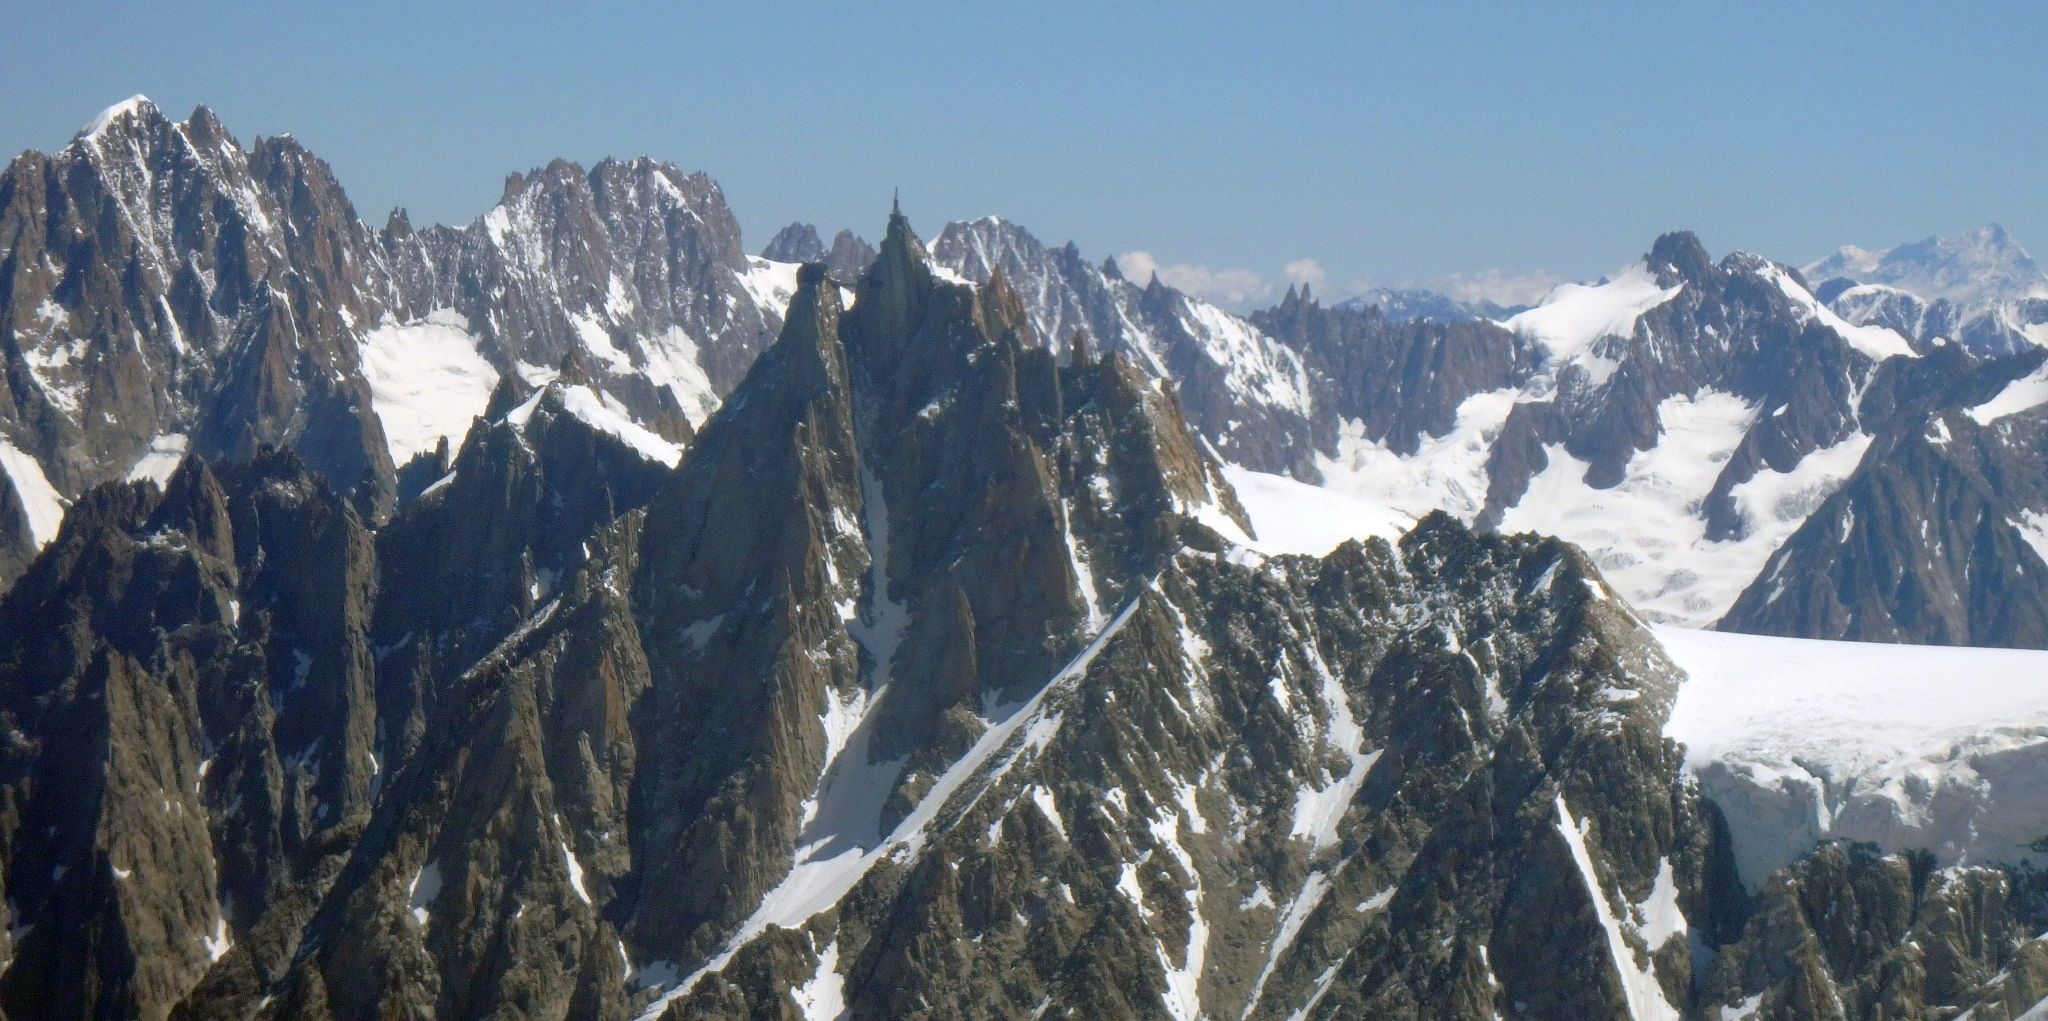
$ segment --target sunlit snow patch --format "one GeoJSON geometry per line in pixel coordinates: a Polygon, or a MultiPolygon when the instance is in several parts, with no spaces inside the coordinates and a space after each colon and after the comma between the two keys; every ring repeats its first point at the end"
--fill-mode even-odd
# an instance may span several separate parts
{"type": "Polygon", "coordinates": [[[750,255],[748,259],[749,268],[739,279],[740,284],[746,289],[758,308],[778,316],[786,314],[788,304],[797,290],[797,277],[800,264],[774,261],[750,255]]]}
{"type": "Polygon", "coordinates": [[[1893,356],[1913,357],[1914,352],[1905,338],[1890,328],[1877,326],[1860,326],[1849,322],[1822,303],[1781,268],[1773,266],[1768,270],[1772,280],[1807,320],[1816,320],[1839,335],[1852,346],[1877,362],[1893,356]]]}
{"type": "MultiPolygon", "coordinates": [[[[679,462],[684,450],[682,445],[668,440],[633,421],[623,406],[615,398],[597,392],[584,384],[559,387],[561,405],[569,414],[593,428],[619,439],[648,460],[671,466],[679,462]]],[[[544,388],[506,415],[505,421],[516,427],[524,427],[547,392],[544,388]]]]}
{"type": "Polygon", "coordinates": [[[1459,404],[1452,429],[1442,436],[1422,435],[1416,455],[1402,456],[1382,442],[1367,439],[1364,422],[1351,419],[1340,424],[1336,456],[1317,455],[1317,466],[1327,486],[1416,518],[1438,508],[1470,522],[1483,509],[1488,487],[1487,465],[1493,445],[1521,393],[1515,388],[1504,388],[1470,395],[1459,404]]]}
{"type": "Polygon", "coordinates": [[[446,309],[433,311],[425,319],[403,324],[388,321],[365,334],[362,349],[364,374],[371,388],[373,406],[382,424],[393,462],[402,464],[416,454],[433,450],[440,439],[447,438],[452,448],[460,443],[474,418],[483,412],[500,375],[478,352],[476,339],[469,333],[460,314],[446,309]]]}
{"type": "Polygon", "coordinates": [[[188,447],[188,437],[184,434],[173,433],[158,435],[152,440],[149,450],[139,458],[126,475],[128,481],[147,479],[154,480],[160,484],[168,480],[182,460],[188,447]]]}
{"type": "Polygon", "coordinates": [[[1617,365],[1592,353],[1593,342],[1608,336],[1631,337],[1640,315],[1674,298],[1684,286],[1661,287],[1645,262],[1638,262],[1610,280],[1595,284],[1566,283],[1554,288],[1541,304],[1501,322],[1505,328],[1541,343],[1550,353],[1553,365],[1582,364],[1596,384],[1604,381],[1617,365]]]}
{"type": "Polygon", "coordinates": [[[1589,464],[1570,455],[1562,445],[1546,445],[1547,465],[1530,480],[1523,498],[1503,515],[1499,530],[1509,533],[1528,531],[1558,536],[1585,548],[1603,574],[1632,605],[1651,619],[1703,627],[1720,618],[1763,569],[1771,554],[1857,466],[1871,438],[1857,433],[1836,446],[1808,453],[1789,473],[1764,468],[1731,491],[1746,528],[1741,538],[1709,541],[1700,508],[1757,414],[1738,397],[1708,389],[1694,397],[1672,396],[1659,403],[1658,416],[1665,430],[1657,446],[1632,454],[1619,485],[1598,489],[1585,481],[1589,464]]]}
{"type": "Polygon", "coordinates": [[[12,484],[23,510],[31,537],[39,548],[55,538],[61,525],[67,504],[48,481],[39,463],[33,458],[0,437],[0,470],[12,484]]]}
{"type": "Polygon", "coordinates": [[[1287,477],[1228,466],[1223,471],[1248,515],[1259,538],[1244,541],[1253,548],[1269,554],[1292,553],[1323,556],[1347,540],[1377,536],[1393,543],[1414,524],[1412,517],[1366,499],[1303,483],[1287,477]]]}
{"type": "Polygon", "coordinates": [[[2008,416],[2030,410],[2048,402],[2048,363],[2030,373],[2010,382],[1989,400],[1969,410],[1968,414],[1979,423],[1988,425],[2008,416]]]}

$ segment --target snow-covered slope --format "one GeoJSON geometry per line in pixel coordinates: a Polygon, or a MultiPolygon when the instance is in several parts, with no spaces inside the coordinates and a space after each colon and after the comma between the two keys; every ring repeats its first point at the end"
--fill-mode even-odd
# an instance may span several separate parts
{"type": "Polygon", "coordinates": [[[1666,626],[1653,629],[1669,654],[1687,673],[1665,733],[1687,746],[1687,766],[1725,814],[1743,880],[1754,889],[1771,870],[1789,864],[1820,840],[1838,838],[1873,842],[1889,850],[1932,850],[1944,864],[2045,860],[2031,845],[2048,834],[2048,652],[1821,641],[1708,632],[1666,626]]]}
{"type": "Polygon", "coordinates": [[[1626,338],[1633,334],[1642,314],[1674,298],[1684,285],[1663,286],[1647,263],[1640,261],[1612,279],[1590,285],[1570,283],[1557,286],[1540,304],[1505,321],[1501,325],[1544,346],[1555,364],[1582,364],[1596,382],[1603,382],[1616,366],[1593,350],[1595,343],[1606,338],[1626,338]]]}
{"type": "Polygon", "coordinates": [[[0,481],[10,485],[19,504],[30,536],[39,547],[56,536],[64,514],[65,502],[50,484],[37,461],[0,437],[0,481]]]}
{"type": "Polygon", "coordinates": [[[1229,536],[1260,552],[1270,554],[1290,553],[1323,556],[1346,540],[1379,537],[1393,543],[1414,524],[1414,517],[1378,503],[1283,476],[1226,465],[1224,473],[1258,533],[1255,540],[1236,535],[1229,536]]]}
{"type": "Polygon", "coordinates": [[[1915,355],[1906,339],[1890,329],[1847,322],[1814,297],[1787,268],[1752,254],[1734,253],[1715,263],[1690,234],[1661,237],[1646,256],[1607,280],[1558,286],[1539,305],[1494,324],[1389,323],[1378,316],[1291,302],[1258,320],[1301,351],[1326,389],[1319,406],[1341,408],[1342,419],[1318,452],[1316,468],[1326,486],[1417,516],[1438,508],[1486,526],[1562,536],[1586,548],[1617,588],[1650,619],[1703,627],[1719,620],[1755,580],[1770,556],[1856,467],[1871,439],[1858,405],[1881,364],[1915,355]]]}
{"type": "Polygon", "coordinates": [[[1965,305],[2048,297],[2048,278],[2024,248],[1996,223],[1968,231],[1928,237],[1919,241],[1873,250],[1848,245],[1804,268],[1803,274],[1813,282],[1836,278],[1894,286],[1930,300],[1945,299],[1965,305]]]}
{"type": "Polygon", "coordinates": [[[416,454],[433,450],[441,440],[458,447],[473,418],[482,412],[500,375],[478,351],[478,343],[460,316],[442,309],[417,322],[403,324],[388,322],[369,331],[362,340],[363,371],[371,389],[374,407],[382,423],[393,462],[401,464],[416,454]]]}
{"type": "Polygon", "coordinates": [[[1982,354],[2008,353],[2048,342],[2048,277],[2021,246],[1996,224],[1874,251],[1848,246],[1806,267],[1805,276],[1825,294],[1834,311],[1853,323],[1887,326],[1909,335],[1925,347],[1953,341],[1982,354]]]}
{"type": "MultiPolygon", "coordinates": [[[[1873,842],[1889,850],[1932,850],[1944,864],[2014,863],[2048,858],[2030,845],[2048,834],[2048,652],[1828,641],[1755,636],[1659,625],[1652,632],[1686,674],[1665,733],[1687,746],[1687,766],[1727,818],[1741,875],[1754,888],[1767,874],[1800,858],[1818,841],[1837,838],[1873,842]]],[[[1309,498],[1316,488],[1232,468],[1227,472],[1265,547],[1303,553],[1399,528],[1401,516],[1370,504],[1309,498]]],[[[1609,522],[1659,521],[1655,507],[1618,508],[1609,522]]]]}

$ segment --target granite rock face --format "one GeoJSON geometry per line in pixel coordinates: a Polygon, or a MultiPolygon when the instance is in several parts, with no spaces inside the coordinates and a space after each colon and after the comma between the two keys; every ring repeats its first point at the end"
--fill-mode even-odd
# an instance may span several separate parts
{"type": "Polygon", "coordinates": [[[9,733],[0,761],[0,853],[9,931],[0,1005],[6,1017],[359,1018],[1131,1017],[1719,1017],[1729,1005],[1785,1017],[2010,1014],[2041,996],[2043,900],[2034,877],[1824,844],[1750,894],[1739,883],[1724,828],[1663,731],[1681,675],[1584,553],[1556,539],[1480,534],[1447,514],[1429,515],[1397,544],[1347,542],[1323,557],[1263,555],[1242,544],[1253,528],[1174,395],[1124,353],[1078,349],[1059,365],[1004,278],[976,288],[948,279],[898,214],[848,306],[822,263],[801,269],[782,330],[686,448],[622,426],[573,360],[537,390],[505,381],[442,470],[376,528],[293,454],[264,447],[248,460],[189,458],[169,478],[93,488],[0,605],[0,684],[9,733]]]}
{"type": "MultiPolygon", "coordinates": [[[[1344,489],[1413,518],[1442,509],[1481,529],[1552,533],[1583,544],[1619,590],[1653,620],[1825,637],[2040,645],[2029,598],[2010,611],[1986,601],[1997,579],[2031,589],[2027,549],[2048,546],[2034,389],[2048,278],[1996,227],[1872,253],[1848,249],[1801,272],[1745,252],[1714,260],[1691,234],[1670,233],[1614,279],[1560,286],[1537,306],[1508,308],[1389,290],[1325,308],[1304,286],[1275,307],[1242,318],[1157,281],[1135,281],[997,217],[947,224],[930,251],[941,275],[1014,297],[1019,343],[1063,363],[1120,357],[1144,379],[1170,384],[1198,442],[1224,462],[1344,489]],[[1942,415],[1998,423],[1969,456],[1891,457],[1942,415]],[[1855,485],[1900,505],[1850,554],[1820,549],[1855,485]],[[1886,527],[1923,512],[1943,515],[1941,530],[1886,527]]],[[[0,180],[0,361],[0,582],[13,578],[56,532],[66,506],[101,481],[165,477],[184,454],[239,460],[265,445],[290,447],[377,525],[447,474],[471,425],[503,387],[523,395],[554,380],[581,387],[615,419],[686,445],[778,335],[800,261],[821,261],[847,303],[879,254],[857,235],[793,223],[751,257],[716,182],[646,158],[548,166],[508,177],[500,202],[467,226],[415,228],[401,209],[374,230],[358,217],[327,167],[287,136],[241,147],[204,108],[176,124],[139,98],[111,109],[57,154],[24,153],[0,180]]]]}
{"type": "Polygon", "coordinates": [[[713,183],[649,161],[559,164],[508,181],[504,201],[468,229],[361,226],[323,165],[285,138],[241,149],[202,111],[179,125],[129,103],[53,157],[23,156],[0,183],[8,385],[0,527],[19,577],[0,599],[0,1018],[1256,1018],[2016,1018],[2048,997],[2048,891],[2037,872],[1827,842],[1744,888],[1725,822],[1665,733],[1682,677],[1644,621],[1700,594],[1683,561],[1528,534],[1534,511],[1613,506],[1759,566],[1723,579],[1729,628],[1891,640],[2048,644],[2043,356],[1982,353],[1838,322],[1790,269],[1669,234],[1626,276],[1561,292],[1502,323],[1390,318],[1375,307],[1325,308],[1304,290],[1248,321],[990,219],[948,226],[930,250],[895,211],[877,248],[795,226],[751,259],[713,183]],[[1264,553],[1223,460],[1306,474],[1430,467],[1415,484],[1457,512],[1422,507],[1400,541],[1345,542],[1321,557],[1264,553]],[[390,381],[457,380],[408,405],[390,381]],[[1646,560],[1667,586],[1630,601],[1646,560]]]}
{"type": "Polygon", "coordinates": [[[205,107],[174,123],[139,96],[108,111],[56,154],[24,153],[0,177],[0,445],[0,580],[11,580],[53,533],[66,505],[100,482],[150,476],[161,483],[183,454],[247,459],[263,446],[290,446],[374,523],[389,516],[400,493],[399,468],[445,443],[456,446],[499,380],[536,387],[573,359],[587,385],[624,416],[674,438],[704,419],[778,331],[796,267],[748,257],[716,183],[651,160],[605,161],[588,171],[564,161],[509,179],[501,203],[467,227],[415,229],[401,210],[376,230],[360,219],[328,167],[287,135],[242,147],[205,107]]]}

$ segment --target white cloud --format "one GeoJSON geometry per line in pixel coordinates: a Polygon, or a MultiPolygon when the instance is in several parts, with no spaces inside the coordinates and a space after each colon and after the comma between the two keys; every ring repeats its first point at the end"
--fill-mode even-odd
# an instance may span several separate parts
{"type": "MultiPolygon", "coordinates": [[[[1196,263],[1162,263],[1150,252],[1139,250],[1119,254],[1114,258],[1126,279],[1143,286],[1155,273],[1164,284],[1233,311],[1242,312],[1276,304],[1289,286],[1307,284],[1326,302],[1376,290],[1382,285],[1361,277],[1331,289],[1329,274],[1316,259],[1305,257],[1286,262],[1277,275],[1241,267],[1217,267],[1196,263]]],[[[1566,278],[1544,270],[1522,271],[1495,268],[1471,273],[1459,273],[1398,283],[1394,289],[1429,289],[1463,302],[1491,301],[1506,306],[1536,304],[1566,278]]]]}
{"type": "Polygon", "coordinates": [[[1305,284],[1318,291],[1323,290],[1327,283],[1327,274],[1323,267],[1315,260],[1309,257],[1288,262],[1283,268],[1283,274],[1290,284],[1305,284]]]}
{"type": "Polygon", "coordinates": [[[1189,263],[1161,263],[1148,251],[1132,251],[1117,255],[1115,259],[1125,278],[1142,286],[1156,273],[1162,283],[1236,312],[1276,303],[1288,284],[1308,283],[1317,288],[1324,286],[1328,275],[1314,259],[1304,258],[1286,262],[1278,279],[1260,271],[1237,267],[1218,267],[1189,263]]]}
{"type": "Polygon", "coordinates": [[[1438,291],[1460,301],[1489,301],[1508,306],[1537,303],[1559,284],[1565,282],[1565,278],[1547,271],[1512,271],[1495,268],[1476,273],[1452,274],[1423,282],[1419,286],[1438,291]]]}

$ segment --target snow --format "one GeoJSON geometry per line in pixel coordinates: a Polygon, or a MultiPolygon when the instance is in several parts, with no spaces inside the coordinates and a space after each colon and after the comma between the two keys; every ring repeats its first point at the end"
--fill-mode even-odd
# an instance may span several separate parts
{"type": "Polygon", "coordinates": [[[1254,403],[1294,411],[1306,417],[1312,413],[1308,376],[1297,355],[1290,349],[1270,339],[1246,321],[1204,301],[1189,298],[1184,304],[1178,318],[1183,329],[1201,348],[1207,357],[1226,372],[1229,391],[1254,403]]]}
{"type": "Polygon", "coordinates": [[[419,497],[423,498],[441,490],[452,484],[456,478],[457,472],[451,471],[420,491],[419,497]]]}
{"type": "Polygon", "coordinates": [[[2026,509],[2020,517],[2009,522],[2020,532],[2021,536],[2044,562],[2048,562],[2048,514],[2026,509]]]}
{"type": "Polygon", "coordinates": [[[1994,223],[1974,229],[1875,250],[1848,245],[1802,270],[1807,279],[1818,281],[1841,275],[1863,283],[1888,285],[1930,300],[1945,299],[1964,306],[1980,306],[2048,295],[2048,279],[2033,263],[2027,252],[1994,223]]]}
{"type": "Polygon", "coordinates": [[[648,460],[671,466],[679,462],[684,446],[665,439],[633,421],[626,409],[614,398],[581,384],[563,386],[549,385],[506,414],[505,422],[516,427],[524,427],[548,392],[556,392],[564,411],[593,428],[619,439],[648,460]]]}
{"type": "Polygon", "coordinates": [[[565,840],[559,842],[563,854],[568,878],[573,890],[584,903],[591,904],[592,900],[587,892],[583,879],[584,872],[578,859],[565,840]]]}
{"type": "MultiPolygon", "coordinates": [[[[1133,599],[1081,653],[1035,694],[986,729],[965,754],[936,778],[916,805],[884,839],[864,838],[857,827],[825,827],[829,819],[847,823],[827,805],[801,835],[792,870],[768,893],[715,957],[662,995],[639,1016],[645,1021],[658,1017],[669,1004],[689,991],[702,976],[725,967],[739,948],[772,925],[793,928],[840,901],[881,859],[910,860],[920,854],[941,811],[977,776],[984,780],[981,790],[999,780],[1015,760],[1015,755],[998,760],[998,753],[1019,743],[1052,714],[1045,700],[1069,689],[1135,612],[1139,600],[1133,599]]],[[[821,793],[821,799],[848,800],[875,814],[893,786],[900,764],[888,764],[882,770],[854,771],[856,791],[821,793]]],[[[865,764],[867,730],[857,735],[842,758],[865,764]]],[[[878,562],[885,563],[886,533],[870,539],[878,562]]],[[[884,509],[875,495],[881,487],[872,485],[866,507],[871,515],[884,509]]],[[[866,826],[873,827],[879,814],[866,815],[866,826]]]]}
{"type": "Polygon", "coordinates": [[[1138,880],[1136,863],[1124,862],[1121,867],[1118,880],[1114,887],[1144,916],[1149,917],[1150,911],[1146,908],[1143,890],[1138,880]]]}
{"type": "Polygon", "coordinates": [[[2048,321],[2043,321],[2026,324],[2020,327],[2020,332],[2027,341],[2038,346],[2048,347],[2048,321]]]}
{"type": "Polygon", "coordinates": [[[614,374],[625,375],[633,373],[636,368],[630,356],[616,346],[610,333],[598,316],[588,313],[568,312],[568,318],[582,347],[614,374]]]}
{"type": "Polygon", "coordinates": [[[4,438],[0,436],[0,472],[12,486],[22,506],[30,536],[38,548],[55,538],[61,526],[67,504],[49,482],[38,462],[4,438]]]}
{"type": "Polygon", "coordinates": [[[1063,816],[1051,791],[1042,785],[1032,785],[1028,790],[1028,795],[1043,817],[1064,840],[1068,836],[1063,816]]]}
{"type": "Polygon", "coordinates": [[[79,131],[79,135],[89,139],[96,137],[122,118],[138,115],[146,109],[155,109],[154,104],[146,95],[136,94],[104,109],[79,131]]]}
{"type": "Polygon", "coordinates": [[[443,308],[408,324],[387,320],[364,335],[361,353],[365,378],[371,387],[373,407],[382,423],[393,462],[402,464],[418,453],[431,451],[445,437],[453,448],[461,443],[473,419],[483,412],[500,375],[478,351],[478,343],[460,314],[443,308]]]}
{"type": "Polygon", "coordinates": [[[232,938],[229,932],[225,913],[217,916],[215,928],[211,934],[201,937],[210,961],[217,962],[228,953],[232,946],[232,938]]]}
{"type": "Polygon", "coordinates": [[[1640,962],[1623,935],[1622,920],[1616,917],[1600,882],[1586,841],[1587,823],[1575,819],[1561,793],[1556,797],[1557,829],[1566,841],[1604,934],[1630,1017],[1634,1021],[1680,1021],[1680,1011],[1669,1002],[1652,968],[1640,962]]]}
{"type": "Polygon", "coordinates": [[[1729,544],[1705,542],[1705,523],[1696,512],[1756,414],[1741,399],[1707,389],[1696,397],[1669,397],[1658,406],[1664,433],[1656,447],[1633,454],[1619,485],[1601,490],[1585,482],[1589,464],[1570,455],[1562,445],[1546,445],[1547,465],[1531,479],[1521,500],[1503,515],[1502,532],[1531,531],[1565,538],[1585,548],[1604,572],[1650,617],[1705,623],[1717,618],[1760,570],[1770,548],[1728,549],[1729,544]]]}
{"type": "Polygon", "coordinates": [[[1729,634],[1660,626],[1653,629],[1669,654],[1688,673],[1664,732],[1687,746],[1687,767],[1727,817],[1740,875],[1747,886],[1757,890],[1771,871],[1795,860],[1822,839],[1868,840],[1890,850],[1930,850],[1945,864],[2012,863],[2041,856],[2028,845],[2048,831],[2048,652],[1819,641],[1729,634]]]}
{"type": "Polygon", "coordinates": [[[1437,508],[1469,521],[1483,509],[1488,487],[1487,463],[1492,445],[1517,401],[1519,390],[1505,388],[1471,395],[1459,404],[1452,429],[1442,437],[1423,436],[1415,456],[1401,456],[1382,443],[1366,439],[1364,423],[1354,419],[1341,423],[1335,456],[1317,455],[1317,465],[1327,487],[1415,518],[1437,508]]]}
{"type": "Polygon", "coordinates": [[[1679,894],[1671,862],[1666,858],[1661,860],[1651,891],[1643,901],[1634,905],[1634,916],[1641,936],[1653,951],[1661,947],[1671,938],[1685,936],[1689,931],[1689,924],[1678,901],[1679,894]]]}
{"type": "Polygon", "coordinates": [[[682,445],[665,439],[635,422],[615,398],[599,393],[584,385],[575,385],[562,388],[561,398],[564,409],[590,426],[618,438],[649,460],[672,467],[680,461],[684,450],[682,445]]]}
{"type": "MultiPolygon", "coordinates": [[[[859,822],[858,831],[863,837],[879,837],[867,820],[879,811],[873,799],[885,795],[900,768],[900,763],[870,763],[868,753],[869,732],[861,727],[876,700],[871,692],[864,688],[845,695],[835,689],[826,691],[826,709],[820,718],[827,744],[818,788],[801,805],[800,824],[808,834],[840,829],[842,822],[859,822]],[[826,824],[814,828],[822,813],[826,824]]],[[[723,621],[724,613],[713,620],[723,621]]]]}
{"type": "Polygon", "coordinates": [[[1240,1018],[1248,1018],[1258,1006],[1264,987],[1283,954],[1292,946],[1302,926],[1331,888],[1331,882],[1325,872],[1315,871],[1307,876],[1299,892],[1290,902],[1273,939],[1261,970],[1256,977],[1240,1018]]]}
{"type": "Polygon", "coordinates": [[[788,305],[798,288],[797,277],[800,264],[779,262],[749,255],[747,271],[739,277],[739,282],[752,298],[758,308],[779,318],[786,315],[788,305]]]}
{"type": "Polygon", "coordinates": [[[1726,1005],[1718,1007],[1719,1021],[1744,1021],[1755,1017],[1761,1005],[1762,994],[1758,993],[1747,998],[1739,1004],[1730,1006],[1726,1005]]]}
{"type": "Polygon", "coordinates": [[[1816,298],[1783,269],[1772,264],[1767,271],[1768,276],[1808,321],[1816,320],[1839,335],[1854,348],[1878,363],[1893,356],[1913,357],[1914,353],[1907,339],[1888,327],[1856,325],[1843,318],[1816,298]]]}
{"type": "Polygon", "coordinates": [[[1104,620],[1090,560],[1080,548],[1072,527],[1069,501],[1062,496],[1060,503],[1062,535],[1076,582],[1076,586],[1083,602],[1090,631],[1099,629],[1104,620]]]}
{"type": "Polygon", "coordinates": [[[1672,396],[1660,403],[1658,411],[1663,433],[1657,446],[1633,454],[1618,485],[1602,490],[1585,482],[1589,464],[1573,457],[1560,445],[1546,445],[1547,466],[1531,479],[1523,498],[1502,516],[1501,532],[1531,531],[1561,537],[1584,547],[1609,582],[1648,620],[1704,627],[1719,619],[1761,572],[1774,551],[1855,468],[1871,440],[1859,433],[1834,446],[1810,453],[1787,473],[1765,468],[1730,491],[1746,527],[1743,535],[1731,540],[1709,541],[1700,508],[1758,413],[1739,398],[1708,389],[1693,397],[1672,396]]]}
{"type": "MultiPolygon", "coordinates": [[[[1155,808],[1167,810],[1148,821],[1147,828],[1162,850],[1175,860],[1192,882],[1181,891],[1190,918],[1180,967],[1173,964],[1163,937],[1157,944],[1156,953],[1165,975],[1167,988],[1161,994],[1168,1013],[1181,1021],[1195,1021],[1203,1017],[1199,987],[1205,964],[1209,938],[1209,926],[1202,907],[1204,901],[1201,874],[1183,841],[1185,832],[1202,833],[1205,827],[1195,800],[1195,787],[1183,781],[1178,783],[1176,795],[1179,811],[1172,811],[1172,805],[1157,804],[1155,808]]],[[[1126,862],[1126,871],[1134,873],[1136,865],[1126,862]]]]}
{"type": "Polygon", "coordinates": [[[140,457],[126,474],[126,481],[149,479],[162,485],[174,473],[188,448],[188,437],[181,433],[167,433],[154,437],[147,452],[140,457]]]}
{"type": "Polygon", "coordinates": [[[1293,553],[1322,556],[1349,539],[1377,536],[1395,543],[1413,524],[1413,517],[1366,499],[1303,483],[1290,478],[1226,465],[1223,472],[1250,518],[1259,539],[1246,543],[1257,551],[1269,554],[1293,553]]]}
{"type": "Polygon", "coordinates": [[[645,361],[640,371],[655,385],[669,387],[693,427],[701,427],[721,403],[718,393],[699,362],[699,347],[694,338],[679,326],[672,326],[663,331],[641,337],[638,342],[645,361]]]}
{"type": "Polygon", "coordinates": [[[442,878],[438,863],[430,861],[417,872],[408,886],[408,905],[412,915],[420,926],[425,927],[430,921],[430,907],[442,888],[442,878]]]}
{"type": "Polygon", "coordinates": [[[1348,771],[1325,788],[1307,784],[1297,790],[1290,833],[1295,837],[1307,839],[1313,849],[1320,850],[1337,844],[1339,825],[1370,770],[1381,754],[1381,750],[1365,751],[1365,733],[1352,714],[1347,694],[1312,642],[1305,642],[1301,646],[1320,682],[1320,693],[1331,714],[1323,737],[1349,760],[1348,771]]]}
{"type": "Polygon", "coordinates": [[[1318,976],[1314,990],[1304,1005],[1289,1015],[1288,1021],[1305,1021],[1328,992],[1342,965],[1342,960],[1326,969],[1318,976]]]}
{"type": "Polygon", "coordinates": [[[819,954],[817,970],[803,985],[792,989],[789,994],[806,1021],[836,1021],[849,1015],[849,1009],[845,1001],[844,977],[839,970],[839,946],[836,938],[819,954]]]}
{"type": "Polygon", "coordinates": [[[2032,372],[2010,382],[1988,401],[1968,410],[1968,414],[1979,423],[1987,425],[2011,415],[2030,410],[2048,402],[2048,362],[2032,372]]]}
{"type": "Polygon", "coordinates": [[[1674,298],[1684,285],[1662,288],[1645,262],[1637,262],[1609,281],[1591,285],[1571,283],[1559,285],[1537,306],[1501,322],[1502,327],[1539,342],[1550,351],[1552,364],[1560,365],[1577,362],[1585,366],[1597,385],[1613,371],[1615,364],[1592,353],[1594,342],[1607,336],[1631,337],[1640,316],[1674,298]]]}

